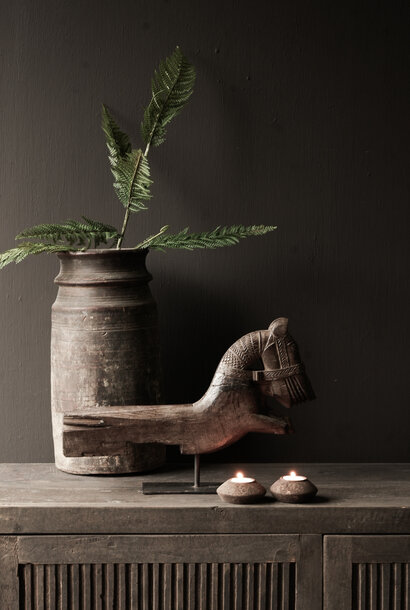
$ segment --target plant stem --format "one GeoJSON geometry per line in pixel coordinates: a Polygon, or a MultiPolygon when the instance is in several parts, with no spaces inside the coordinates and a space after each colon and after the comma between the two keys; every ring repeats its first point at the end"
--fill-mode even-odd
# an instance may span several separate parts
{"type": "Polygon", "coordinates": [[[116,249],[121,249],[121,245],[123,240],[125,231],[128,223],[130,212],[129,206],[126,210],[122,227],[120,235],[117,242],[116,249]]]}
{"type": "Polygon", "coordinates": [[[121,249],[121,245],[124,238],[125,230],[126,230],[130,214],[130,203],[133,183],[137,174],[138,169],[141,161],[142,152],[140,151],[138,159],[134,170],[133,177],[131,182],[129,195],[128,198],[128,202],[121,231],[120,235],[118,239],[116,249],[121,249]]]}

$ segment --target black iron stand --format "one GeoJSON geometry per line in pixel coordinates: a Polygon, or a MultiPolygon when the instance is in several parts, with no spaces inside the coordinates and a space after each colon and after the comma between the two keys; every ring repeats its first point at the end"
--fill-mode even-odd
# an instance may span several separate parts
{"type": "Polygon", "coordinates": [[[161,481],[143,482],[142,489],[144,495],[165,494],[214,494],[220,483],[208,482],[201,484],[200,479],[200,455],[196,454],[194,457],[194,477],[193,484],[186,482],[167,482],[161,481]]]}

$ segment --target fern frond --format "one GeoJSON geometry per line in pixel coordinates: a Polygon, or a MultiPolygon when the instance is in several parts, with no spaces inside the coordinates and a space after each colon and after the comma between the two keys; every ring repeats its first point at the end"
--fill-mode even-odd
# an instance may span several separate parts
{"type": "Polygon", "coordinates": [[[133,150],[117,160],[116,165],[112,167],[112,172],[114,176],[114,188],[119,199],[126,209],[132,212],[137,212],[147,208],[144,202],[151,198],[150,189],[152,182],[150,179],[150,172],[148,162],[141,150],[133,150]]]}
{"type": "Polygon", "coordinates": [[[42,224],[26,229],[17,235],[15,239],[35,239],[45,241],[50,241],[55,244],[58,242],[66,242],[71,245],[76,243],[82,246],[87,244],[89,248],[93,242],[95,247],[98,247],[101,243],[106,244],[109,240],[113,240],[117,238],[119,234],[116,228],[110,225],[99,222],[83,216],[83,222],[72,220],[68,220],[61,224],[42,224]]]}
{"type": "Polygon", "coordinates": [[[115,166],[119,158],[121,158],[132,151],[131,143],[128,136],[123,132],[119,128],[107,107],[103,103],[102,108],[102,128],[106,137],[106,144],[108,149],[110,165],[115,166]]]}
{"type": "Polygon", "coordinates": [[[172,55],[161,62],[153,77],[151,85],[152,91],[152,98],[144,113],[144,117],[141,126],[141,134],[146,146],[146,155],[150,146],[157,146],[164,142],[166,133],[166,126],[181,110],[192,94],[195,80],[195,68],[188,62],[177,45],[172,55]]]}
{"type": "Polygon", "coordinates": [[[175,234],[166,234],[162,229],[158,236],[154,236],[143,242],[136,247],[147,247],[162,250],[168,248],[192,250],[202,248],[211,249],[235,245],[242,239],[247,237],[263,235],[276,229],[276,226],[254,225],[249,226],[237,225],[226,227],[217,227],[213,230],[208,232],[194,233],[189,233],[189,226],[175,234]]]}
{"type": "Polygon", "coordinates": [[[53,253],[67,251],[73,251],[78,250],[71,246],[65,246],[61,244],[47,244],[26,242],[1,254],[0,255],[0,269],[13,262],[17,264],[30,255],[34,255],[44,253],[53,253]]]}

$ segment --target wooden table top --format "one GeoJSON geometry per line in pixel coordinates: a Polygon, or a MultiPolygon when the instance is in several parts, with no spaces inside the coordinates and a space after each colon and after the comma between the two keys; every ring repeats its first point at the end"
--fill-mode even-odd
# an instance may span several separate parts
{"type": "Polygon", "coordinates": [[[313,533],[370,533],[377,534],[410,533],[410,464],[204,464],[201,473],[201,481],[225,481],[239,470],[255,478],[267,488],[280,476],[292,470],[307,476],[319,489],[317,501],[309,504],[290,505],[276,502],[269,494],[261,504],[237,506],[224,503],[215,495],[142,495],[142,481],[192,481],[192,469],[184,465],[169,465],[161,471],[144,475],[114,476],[75,476],[57,470],[53,464],[0,464],[0,534],[23,533],[71,533],[83,534],[103,533],[134,534],[151,533],[313,533]]]}

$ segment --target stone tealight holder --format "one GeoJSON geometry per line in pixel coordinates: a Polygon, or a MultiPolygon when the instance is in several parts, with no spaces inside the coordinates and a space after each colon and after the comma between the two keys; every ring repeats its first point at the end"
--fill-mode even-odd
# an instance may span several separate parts
{"type": "Polygon", "coordinates": [[[236,504],[249,504],[258,502],[266,495],[266,489],[261,484],[254,479],[249,477],[244,477],[240,472],[236,476],[226,481],[217,488],[217,495],[225,502],[236,504]]]}
{"type": "Polygon", "coordinates": [[[295,475],[297,474],[291,471],[290,475],[283,476],[273,483],[270,490],[274,498],[280,502],[293,503],[302,503],[310,501],[317,493],[317,489],[315,485],[308,480],[306,476],[295,475]]]}

